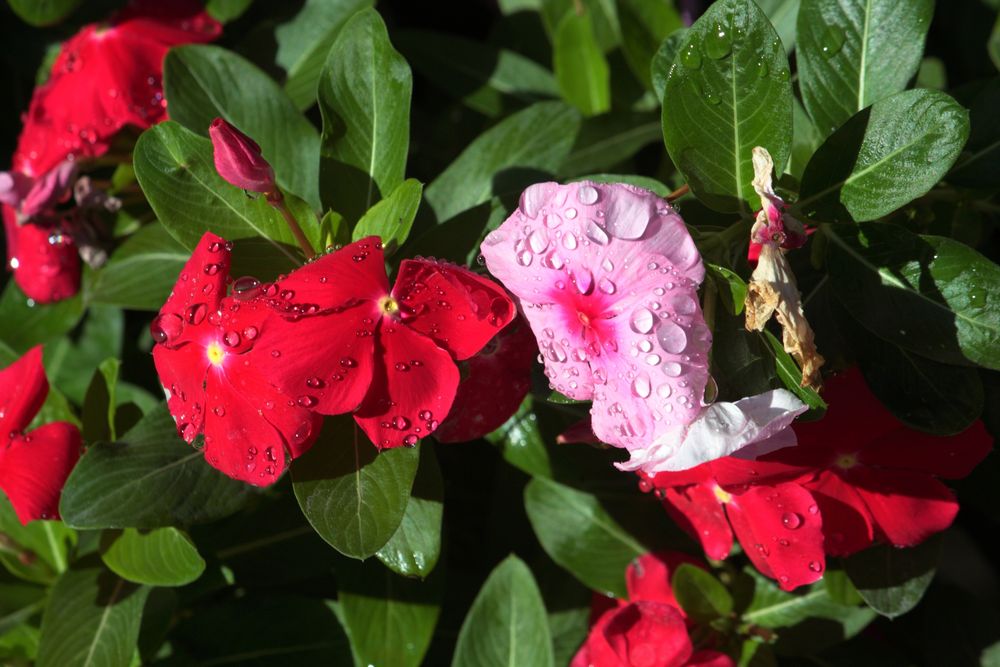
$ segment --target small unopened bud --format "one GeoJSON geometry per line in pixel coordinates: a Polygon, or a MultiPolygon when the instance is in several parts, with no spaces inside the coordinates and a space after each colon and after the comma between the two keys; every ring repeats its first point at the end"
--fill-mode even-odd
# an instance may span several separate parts
{"type": "Polygon", "coordinates": [[[249,137],[222,118],[216,118],[209,127],[209,133],[213,146],[214,163],[217,171],[222,178],[231,184],[245,190],[262,193],[272,193],[277,191],[274,172],[270,164],[263,158],[259,145],[249,137]]]}

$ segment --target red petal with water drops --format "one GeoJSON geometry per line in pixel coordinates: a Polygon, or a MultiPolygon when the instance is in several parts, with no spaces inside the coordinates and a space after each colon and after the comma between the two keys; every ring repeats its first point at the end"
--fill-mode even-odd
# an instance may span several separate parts
{"type": "Polygon", "coordinates": [[[668,667],[685,665],[692,652],[692,647],[684,619],[675,607],[660,602],[634,602],[607,613],[592,630],[587,642],[591,663],[595,667],[668,667]]]}
{"type": "Polygon", "coordinates": [[[436,345],[431,339],[387,319],[382,322],[378,335],[376,354],[377,359],[371,389],[355,415],[355,419],[375,445],[380,449],[416,444],[418,440],[430,434],[448,414],[454,401],[459,379],[458,370],[449,353],[436,345]]]}
{"type": "Polygon", "coordinates": [[[208,368],[210,364],[206,349],[203,345],[194,342],[184,344],[174,350],[163,345],[155,345],[152,354],[161,385],[168,398],[167,405],[177,427],[178,432],[186,442],[191,443],[202,430],[205,414],[205,393],[204,384],[208,368]]]}
{"type": "Polygon", "coordinates": [[[467,361],[467,371],[459,385],[455,401],[449,417],[443,421],[435,436],[440,442],[462,442],[477,439],[498,428],[517,411],[530,388],[530,377],[536,351],[532,334],[525,321],[518,320],[505,328],[476,355],[467,361]]]}
{"type": "Polygon", "coordinates": [[[641,601],[658,602],[671,605],[679,610],[682,616],[685,616],[672,591],[671,582],[673,574],[681,564],[690,564],[704,569],[704,565],[696,559],[684,553],[668,551],[645,554],[633,561],[626,570],[626,583],[630,602],[641,601]]]}
{"type": "Polygon", "coordinates": [[[816,474],[813,467],[790,465],[779,461],[755,460],[748,460],[730,456],[710,462],[709,465],[718,484],[727,490],[734,490],[734,487],[744,487],[748,485],[771,485],[811,477],[816,474]]]}
{"type": "Polygon", "coordinates": [[[226,240],[206,231],[181,271],[171,293],[151,325],[150,330],[155,342],[169,346],[176,346],[192,340],[197,340],[218,323],[217,314],[219,304],[226,293],[226,286],[231,264],[231,252],[226,240]]]}
{"type": "Polygon", "coordinates": [[[824,549],[827,554],[835,556],[847,556],[869,547],[874,542],[874,531],[868,508],[855,489],[834,472],[824,471],[818,475],[815,481],[804,484],[816,500],[816,507],[822,518],[824,538],[824,549]]]}
{"type": "Polygon", "coordinates": [[[0,443],[9,433],[21,431],[28,426],[43,404],[49,389],[42,362],[42,347],[38,344],[10,365],[0,371],[0,443]]]}
{"type": "Polygon", "coordinates": [[[34,519],[57,519],[59,499],[62,487],[80,456],[81,441],[79,432],[75,426],[64,422],[53,422],[40,427],[25,435],[15,435],[0,452],[0,487],[10,500],[20,521],[23,525],[34,519]]]}
{"type": "Polygon", "coordinates": [[[290,321],[275,314],[263,322],[252,356],[252,362],[271,383],[291,397],[309,396],[312,409],[323,414],[338,414],[355,410],[360,406],[371,386],[375,361],[375,322],[379,314],[376,305],[369,300],[339,313],[290,321]]]}
{"type": "MultiPolygon", "coordinates": [[[[16,241],[13,245],[16,249],[15,259],[17,266],[14,272],[15,280],[26,296],[39,303],[50,303],[70,298],[78,292],[81,278],[81,264],[77,247],[67,235],[60,233],[57,228],[27,223],[16,227],[16,241]]],[[[5,215],[9,207],[4,207],[5,215]]]]}
{"type": "Polygon", "coordinates": [[[931,536],[949,527],[960,508],[951,491],[939,481],[925,474],[892,470],[877,470],[858,465],[844,476],[855,488],[870,511],[878,536],[894,546],[904,547],[915,546],[931,536]]]}
{"type": "Polygon", "coordinates": [[[261,293],[276,310],[296,318],[300,315],[312,316],[310,305],[315,307],[315,314],[345,308],[365,300],[377,303],[389,293],[388,281],[385,271],[383,251],[378,237],[367,237],[321,257],[297,269],[284,278],[271,285],[264,286],[261,293]]]}
{"type": "Polygon", "coordinates": [[[790,590],[815,581],[822,577],[825,565],[821,514],[809,511],[817,503],[810,493],[798,484],[788,483],[770,487],[752,487],[744,493],[733,497],[726,505],[726,511],[733,529],[750,560],[761,573],[776,579],[783,590],[790,590]]]}
{"type": "Polygon", "coordinates": [[[497,284],[468,270],[443,261],[418,259],[402,261],[392,294],[400,303],[403,321],[414,330],[432,338],[459,360],[466,359],[477,353],[492,338],[515,317],[516,310],[508,294],[497,284]]]}
{"type": "Polygon", "coordinates": [[[913,430],[902,426],[866,446],[858,454],[859,461],[865,465],[916,471],[952,479],[959,479],[967,476],[978,463],[992,450],[993,439],[981,421],[976,421],[963,432],[949,437],[935,436],[913,430]]]}
{"type": "Polygon", "coordinates": [[[679,526],[700,542],[707,557],[720,561],[729,555],[733,542],[733,534],[722,505],[712,489],[707,485],[698,484],[685,487],[662,489],[663,506],[679,526]]]}

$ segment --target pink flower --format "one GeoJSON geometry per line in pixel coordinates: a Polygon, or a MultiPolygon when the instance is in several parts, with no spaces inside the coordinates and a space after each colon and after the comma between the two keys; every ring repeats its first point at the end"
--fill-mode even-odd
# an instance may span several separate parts
{"type": "Polygon", "coordinates": [[[704,404],[711,334],[701,313],[697,290],[705,274],[700,255],[680,216],[663,200],[646,190],[623,184],[582,183],[540,183],[523,192],[518,210],[484,240],[482,251],[490,270],[517,297],[542,351],[547,376],[555,389],[576,400],[592,400],[593,431],[604,442],[630,450],[632,459],[621,467],[649,472],[686,469],[757,442],[758,453],[794,443],[794,436],[786,427],[806,407],[789,392],[780,389],[732,403],[704,404]]]}
{"type": "Polygon", "coordinates": [[[213,147],[213,155],[215,167],[220,176],[229,183],[245,190],[262,193],[272,193],[276,190],[275,175],[272,167],[262,156],[260,146],[248,136],[222,118],[215,118],[208,129],[213,147]]]}

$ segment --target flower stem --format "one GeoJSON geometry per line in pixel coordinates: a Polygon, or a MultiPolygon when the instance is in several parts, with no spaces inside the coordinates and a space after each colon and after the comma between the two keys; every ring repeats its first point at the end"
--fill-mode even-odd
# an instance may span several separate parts
{"type": "Polygon", "coordinates": [[[302,250],[307,260],[314,258],[316,253],[301,228],[294,216],[286,204],[283,196],[279,190],[275,190],[274,192],[267,195],[267,201],[281,213],[289,227],[298,244],[302,250]]]}
{"type": "Polygon", "coordinates": [[[688,193],[690,188],[688,184],[686,183],[672,192],[667,195],[666,199],[668,202],[672,202],[688,193]]]}

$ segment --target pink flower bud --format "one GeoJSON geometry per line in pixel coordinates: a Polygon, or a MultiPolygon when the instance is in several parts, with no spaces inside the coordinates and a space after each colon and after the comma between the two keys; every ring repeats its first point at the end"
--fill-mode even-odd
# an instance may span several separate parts
{"type": "Polygon", "coordinates": [[[263,158],[259,145],[246,135],[222,118],[216,118],[209,127],[209,134],[213,145],[214,163],[217,171],[222,178],[231,184],[248,191],[267,193],[276,192],[275,176],[271,165],[263,158]]]}

